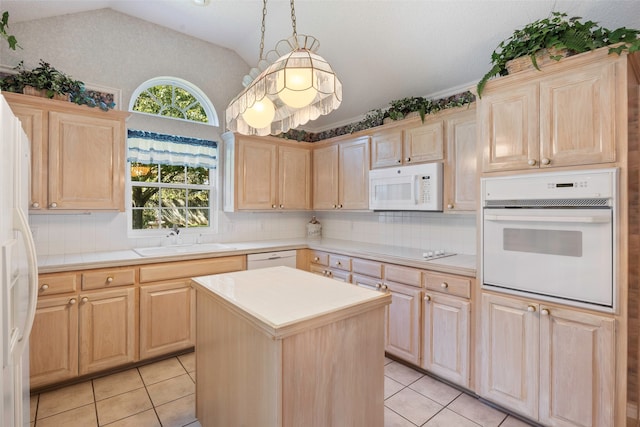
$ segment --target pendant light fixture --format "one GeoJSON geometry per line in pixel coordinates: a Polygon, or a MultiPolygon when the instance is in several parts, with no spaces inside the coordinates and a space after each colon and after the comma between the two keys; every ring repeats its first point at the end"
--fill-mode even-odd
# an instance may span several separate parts
{"type": "Polygon", "coordinates": [[[263,10],[261,31],[260,56],[257,68],[253,68],[243,80],[244,90],[232,100],[227,108],[225,116],[228,130],[247,135],[265,135],[282,133],[329,113],[340,106],[342,98],[342,85],[328,62],[316,53],[320,43],[313,36],[297,35],[294,0],[290,0],[293,35],[288,39],[279,41],[274,49],[263,56],[264,48],[265,22],[267,10],[267,0],[263,0],[263,10]]]}

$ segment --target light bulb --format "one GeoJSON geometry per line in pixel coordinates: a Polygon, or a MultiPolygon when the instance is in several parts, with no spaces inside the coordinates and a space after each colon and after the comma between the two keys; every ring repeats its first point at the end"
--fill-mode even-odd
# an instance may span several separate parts
{"type": "Polygon", "coordinates": [[[247,124],[254,128],[259,129],[266,127],[271,124],[272,121],[275,116],[275,108],[271,100],[266,97],[256,102],[241,115],[247,124]]]}
{"type": "Polygon", "coordinates": [[[278,75],[278,87],[279,91],[278,96],[285,104],[293,108],[302,108],[312,103],[318,91],[313,86],[313,70],[310,68],[286,68],[278,75]]]}

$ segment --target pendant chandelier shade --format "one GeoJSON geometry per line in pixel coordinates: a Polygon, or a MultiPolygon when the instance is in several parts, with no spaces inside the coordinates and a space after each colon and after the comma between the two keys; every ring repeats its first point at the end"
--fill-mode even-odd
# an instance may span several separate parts
{"type": "Polygon", "coordinates": [[[294,32],[291,38],[278,42],[275,50],[271,51],[263,58],[262,53],[264,42],[264,17],[266,13],[266,0],[264,4],[260,60],[258,65],[262,70],[255,68],[242,80],[246,88],[233,99],[227,108],[225,116],[228,130],[247,135],[255,135],[262,136],[281,133],[297,127],[339,108],[342,100],[342,85],[328,62],[316,53],[319,43],[313,36],[296,35],[294,6],[291,0],[292,21],[294,32]]]}

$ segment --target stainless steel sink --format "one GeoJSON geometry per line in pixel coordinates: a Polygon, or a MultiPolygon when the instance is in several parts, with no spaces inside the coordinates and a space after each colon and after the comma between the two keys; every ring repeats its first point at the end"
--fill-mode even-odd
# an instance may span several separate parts
{"type": "Polygon", "coordinates": [[[163,256],[190,254],[200,253],[215,252],[234,250],[234,247],[219,243],[206,243],[202,244],[193,244],[177,245],[153,247],[139,248],[134,248],[133,250],[140,255],[144,257],[163,256]]]}

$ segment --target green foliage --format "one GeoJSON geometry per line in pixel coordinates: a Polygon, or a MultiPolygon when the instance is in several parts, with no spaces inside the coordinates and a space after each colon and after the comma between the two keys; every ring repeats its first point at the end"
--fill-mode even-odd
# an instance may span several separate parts
{"type": "Polygon", "coordinates": [[[158,85],[148,89],[140,94],[136,100],[134,105],[133,110],[146,113],[204,123],[208,122],[207,116],[203,107],[192,94],[181,88],[171,85],[158,85]]]}
{"type": "MultiPolygon", "coordinates": [[[[478,97],[480,97],[488,80],[493,77],[507,75],[506,62],[524,56],[529,56],[535,68],[539,70],[535,54],[545,49],[567,50],[569,55],[585,52],[606,46],[621,43],[621,45],[611,48],[609,52],[619,54],[626,50],[630,53],[640,50],[640,30],[628,29],[623,27],[612,31],[603,27],[598,26],[597,22],[591,21],[582,22],[580,17],[567,18],[567,13],[552,12],[551,16],[543,19],[537,20],[517,30],[508,38],[502,41],[491,55],[492,68],[482,77],[477,86],[478,97]]],[[[559,61],[563,56],[555,55],[550,58],[559,61]]]]}
{"type": "Polygon", "coordinates": [[[9,11],[4,11],[2,15],[2,19],[0,21],[0,35],[6,40],[9,45],[10,49],[14,50],[18,47],[22,48],[18,44],[16,39],[14,35],[10,35],[7,33],[8,27],[9,11]]]}

